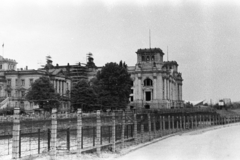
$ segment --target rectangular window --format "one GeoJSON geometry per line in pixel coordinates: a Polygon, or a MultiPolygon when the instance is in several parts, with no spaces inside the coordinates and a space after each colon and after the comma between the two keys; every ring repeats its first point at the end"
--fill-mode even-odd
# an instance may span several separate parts
{"type": "Polygon", "coordinates": [[[25,93],[25,91],[21,91],[21,97],[24,97],[25,93]]]}
{"type": "Polygon", "coordinates": [[[16,82],[16,86],[18,86],[18,79],[16,79],[15,84],[16,82]]]}
{"type": "Polygon", "coordinates": [[[0,69],[2,69],[2,63],[0,66],[0,69]]]}
{"type": "Polygon", "coordinates": [[[132,103],[134,99],[133,96],[130,96],[130,100],[132,103]]]}
{"type": "Polygon", "coordinates": [[[7,79],[7,83],[10,87],[11,85],[11,79],[7,79]]]}
{"type": "Polygon", "coordinates": [[[31,79],[29,80],[30,84],[29,82],[30,86],[33,82],[33,79],[31,79]]]}
{"type": "Polygon", "coordinates": [[[151,93],[152,92],[149,91],[145,92],[146,101],[151,101],[151,93]]]}
{"type": "Polygon", "coordinates": [[[25,86],[25,80],[23,78],[21,81],[21,86],[25,86]]]}
{"type": "Polygon", "coordinates": [[[131,89],[131,94],[133,94],[133,89],[131,89]]]}
{"type": "Polygon", "coordinates": [[[18,91],[15,91],[15,97],[18,97],[18,91]]]}

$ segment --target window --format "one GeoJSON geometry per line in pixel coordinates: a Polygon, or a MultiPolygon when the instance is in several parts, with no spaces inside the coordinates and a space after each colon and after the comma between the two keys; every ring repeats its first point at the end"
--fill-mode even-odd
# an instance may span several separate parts
{"type": "Polygon", "coordinates": [[[145,105],[145,107],[144,105],[145,109],[150,109],[150,105],[145,105]]]}
{"type": "Polygon", "coordinates": [[[152,80],[148,78],[144,80],[144,86],[152,86],[152,80]]]}
{"type": "Polygon", "coordinates": [[[142,61],[145,61],[145,56],[142,56],[142,61]]]}
{"type": "Polygon", "coordinates": [[[152,92],[148,91],[144,93],[146,94],[145,95],[146,101],[151,101],[151,93],[152,92]]]}
{"type": "Polygon", "coordinates": [[[24,97],[25,93],[25,91],[21,91],[21,97],[24,97]]]}
{"type": "Polygon", "coordinates": [[[151,61],[155,61],[153,60],[155,59],[153,55],[151,58],[151,61]]]}
{"type": "Polygon", "coordinates": [[[132,80],[131,82],[131,86],[134,86],[134,82],[132,80]]]}
{"type": "Polygon", "coordinates": [[[134,90],[132,88],[131,90],[131,94],[133,94],[134,90]]]}
{"type": "Polygon", "coordinates": [[[15,80],[16,86],[18,86],[18,79],[15,80]]]}
{"type": "Polygon", "coordinates": [[[21,86],[25,86],[25,80],[23,78],[21,81],[21,86]]]}
{"type": "Polygon", "coordinates": [[[18,97],[18,91],[15,91],[15,97],[18,97]]]}
{"type": "Polygon", "coordinates": [[[33,83],[33,79],[29,79],[30,85],[33,83]]]}
{"type": "Polygon", "coordinates": [[[2,65],[0,65],[0,69],[2,69],[2,65]]]}
{"type": "Polygon", "coordinates": [[[11,85],[11,79],[7,79],[7,83],[10,87],[11,85]]]}
{"type": "Polygon", "coordinates": [[[150,59],[149,55],[148,57],[147,55],[146,61],[149,61],[150,59]]]}
{"type": "Polygon", "coordinates": [[[133,96],[130,96],[130,100],[132,103],[134,99],[133,96]]]}

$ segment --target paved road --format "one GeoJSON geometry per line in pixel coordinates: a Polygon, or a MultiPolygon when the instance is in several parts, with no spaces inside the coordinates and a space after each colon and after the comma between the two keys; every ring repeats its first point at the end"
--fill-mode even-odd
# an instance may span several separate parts
{"type": "Polygon", "coordinates": [[[158,142],[129,153],[121,157],[117,158],[117,160],[240,160],[240,125],[236,125],[234,126],[221,128],[213,130],[207,131],[196,131],[175,136],[158,142]]]}

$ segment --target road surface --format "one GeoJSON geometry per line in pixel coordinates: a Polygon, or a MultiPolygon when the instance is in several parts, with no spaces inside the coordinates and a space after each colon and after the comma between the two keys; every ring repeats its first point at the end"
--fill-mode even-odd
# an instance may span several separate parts
{"type": "Polygon", "coordinates": [[[195,131],[190,133],[186,133],[169,138],[152,144],[136,150],[129,153],[120,157],[116,158],[116,160],[240,160],[240,125],[234,125],[236,126],[226,127],[220,128],[208,131],[195,131]]]}

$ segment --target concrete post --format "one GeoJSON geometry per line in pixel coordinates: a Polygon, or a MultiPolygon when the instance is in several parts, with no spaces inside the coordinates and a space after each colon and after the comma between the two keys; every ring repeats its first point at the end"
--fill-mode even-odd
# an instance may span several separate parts
{"type": "Polygon", "coordinates": [[[81,150],[82,136],[82,111],[83,110],[79,109],[77,111],[77,156],[81,156],[81,150]]]}
{"type": "Polygon", "coordinates": [[[153,140],[152,139],[152,135],[151,126],[151,118],[149,112],[148,114],[148,125],[149,129],[148,127],[149,131],[149,141],[153,140]]]}
{"type": "Polygon", "coordinates": [[[163,131],[162,127],[163,129],[162,120],[162,116],[160,116],[159,121],[159,126],[160,124],[159,128],[159,132],[160,138],[162,135],[162,131],[163,131]]]}
{"type": "Polygon", "coordinates": [[[153,119],[153,139],[157,137],[156,132],[156,118],[154,114],[153,119]]]}
{"type": "Polygon", "coordinates": [[[101,115],[100,110],[97,110],[97,119],[96,134],[96,145],[97,155],[99,156],[101,153],[101,141],[100,143],[101,137],[100,138],[101,135],[101,120],[100,113],[101,115]]]}
{"type": "Polygon", "coordinates": [[[191,116],[191,128],[192,130],[194,125],[192,124],[194,124],[193,120],[193,116],[191,116]]]}
{"type": "Polygon", "coordinates": [[[195,128],[197,128],[197,122],[198,124],[197,120],[197,116],[195,114],[194,119],[195,117],[195,128]]]}
{"type": "Polygon", "coordinates": [[[185,116],[183,116],[183,129],[185,130],[186,129],[186,125],[185,116]]]}
{"type": "Polygon", "coordinates": [[[170,131],[171,129],[170,116],[168,116],[168,133],[172,132],[170,131]]]}
{"type": "Polygon", "coordinates": [[[209,115],[209,124],[211,127],[212,124],[211,115],[209,115]]]}
{"type": "Polygon", "coordinates": [[[202,118],[200,114],[199,116],[199,123],[200,129],[202,126],[202,118]]]}
{"type": "Polygon", "coordinates": [[[176,127],[176,131],[180,130],[179,129],[179,117],[175,118],[177,119],[176,127]]]}
{"type": "Polygon", "coordinates": [[[144,127],[143,120],[143,116],[141,116],[141,123],[142,121],[141,126],[141,143],[145,142],[144,141],[144,127]]]}
{"type": "Polygon", "coordinates": [[[174,116],[172,116],[172,133],[176,132],[175,131],[174,118],[174,116]]]}
{"type": "Polygon", "coordinates": [[[115,117],[115,113],[113,110],[112,115],[112,152],[115,152],[116,150],[116,122],[115,117]]]}
{"type": "Polygon", "coordinates": [[[13,136],[12,140],[13,138],[12,143],[12,158],[15,159],[19,159],[19,146],[20,130],[20,118],[19,114],[20,112],[20,108],[14,108],[13,124],[13,128],[12,133],[13,131],[12,136],[13,136]]]}
{"type": "Polygon", "coordinates": [[[163,116],[163,135],[165,135],[165,129],[166,131],[165,124],[165,116],[163,116]]]}
{"type": "Polygon", "coordinates": [[[125,146],[124,141],[125,143],[125,113],[123,110],[122,115],[122,126],[121,139],[121,148],[124,148],[125,146]]]}
{"type": "Polygon", "coordinates": [[[50,152],[51,158],[51,160],[56,160],[56,154],[57,138],[57,108],[52,108],[51,123],[51,145],[50,149],[51,148],[50,152]]]}
{"type": "Polygon", "coordinates": [[[180,116],[180,126],[179,127],[182,132],[182,116],[180,116]]]}

